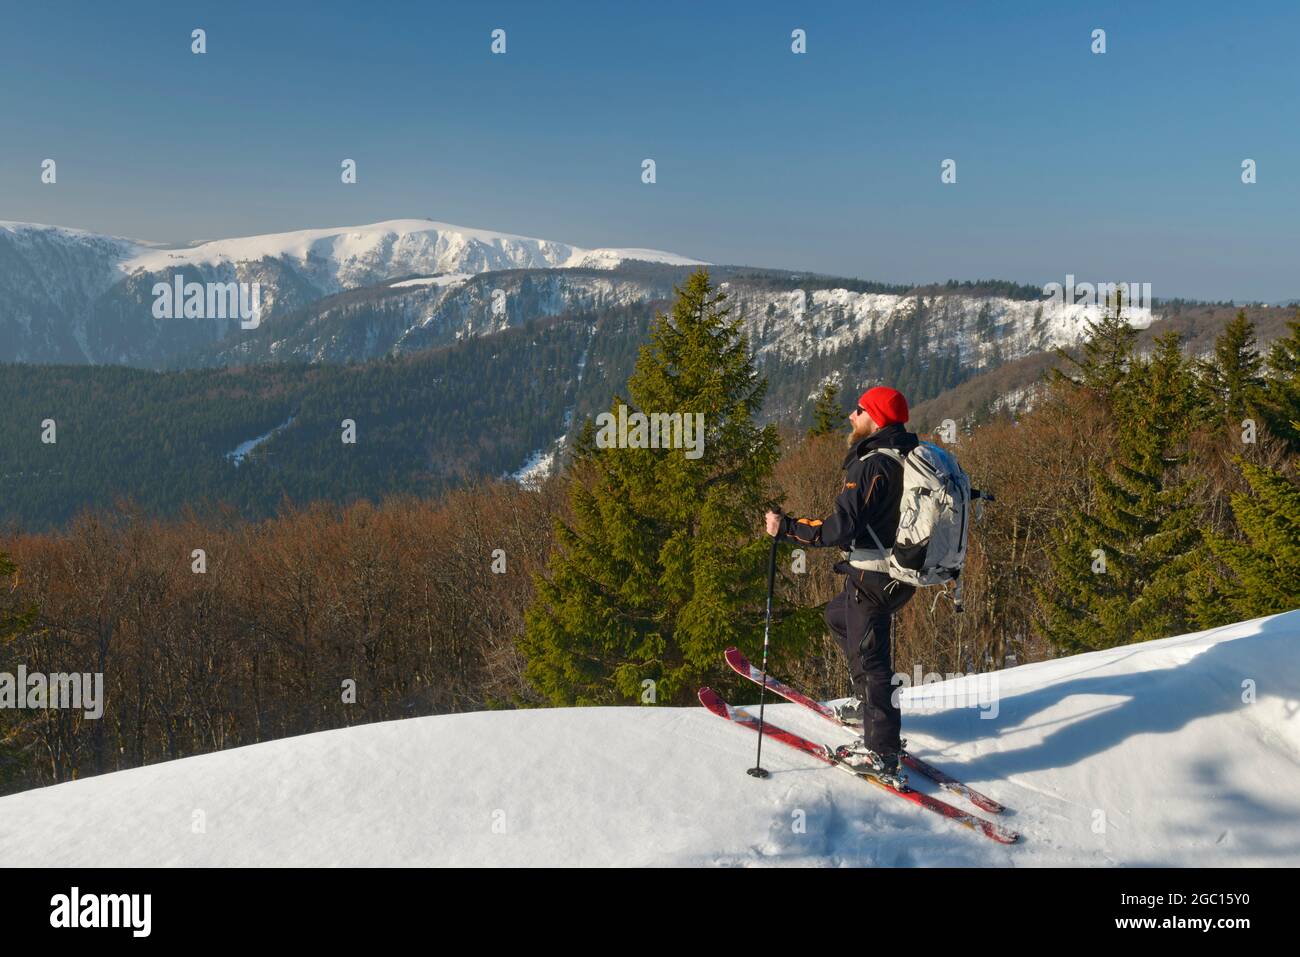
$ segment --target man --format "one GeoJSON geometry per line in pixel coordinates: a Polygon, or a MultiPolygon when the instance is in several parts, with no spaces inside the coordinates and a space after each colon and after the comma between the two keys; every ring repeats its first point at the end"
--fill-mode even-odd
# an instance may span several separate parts
{"type": "Polygon", "coordinates": [[[903,428],[910,414],[904,395],[889,387],[874,387],[863,393],[850,416],[849,452],[844,461],[845,481],[832,513],[824,519],[797,518],[772,511],[766,513],[766,530],[812,547],[839,547],[847,551],[834,570],[847,576],[844,589],[828,604],[824,617],[847,657],[855,697],[837,709],[842,720],[863,724],[863,734],[846,753],[846,763],[898,780],[901,714],[892,697],[891,616],[911,599],[915,588],[889,577],[886,560],[898,529],[903,467],[891,454],[871,454],[874,450],[893,449],[903,456],[918,446],[918,436],[903,428]]]}

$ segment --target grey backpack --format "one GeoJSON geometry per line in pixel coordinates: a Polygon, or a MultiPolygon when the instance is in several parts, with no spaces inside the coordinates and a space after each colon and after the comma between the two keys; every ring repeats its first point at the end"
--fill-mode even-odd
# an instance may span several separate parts
{"type": "Polygon", "coordinates": [[[967,554],[969,521],[972,495],[969,478],[951,453],[932,443],[922,442],[905,454],[893,449],[875,449],[866,454],[886,454],[902,465],[902,488],[899,525],[892,548],[886,550],[873,529],[867,528],[877,549],[853,549],[849,562],[856,567],[888,572],[892,578],[913,586],[941,585],[958,579],[967,554]]]}

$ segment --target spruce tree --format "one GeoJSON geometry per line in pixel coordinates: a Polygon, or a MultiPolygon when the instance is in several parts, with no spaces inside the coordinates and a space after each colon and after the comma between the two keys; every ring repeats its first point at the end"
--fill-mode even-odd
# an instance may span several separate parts
{"type": "Polygon", "coordinates": [[[1289,335],[1272,343],[1267,357],[1262,401],[1263,411],[1271,431],[1285,439],[1293,452],[1300,452],[1300,308],[1298,306],[1295,319],[1288,323],[1289,335]]]}
{"type": "Polygon", "coordinates": [[[1224,610],[1217,621],[1212,610],[1205,614],[1206,620],[1216,624],[1283,612],[1300,607],[1300,487],[1278,471],[1247,462],[1238,457],[1236,461],[1249,485],[1249,492],[1238,492],[1231,497],[1235,521],[1243,536],[1241,540],[1207,533],[1207,542],[1214,555],[1226,567],[1228,574],[1211,583],[1224,610]]]}
{"type": "Polygon", "coordinates": [[[843,426],[845,417],[840,408],[839,399],[840,386],[833,381],[828,381],[815,403],[813,418],[813,425],[808,433],[809,437],[831,434],[841,430],[843,426]]]}
{"type": "Polygon", "coordinates": [[[1195,406],[1190,365],[1182,353],[1177,332],[1156,339],[1156,351],[1148,361],[1135,361],[1126,379],[1114,383],[1117,441],[1115,460],[1108,473],[1094,473],[1095,506],[1069,518],[1054,535],[1048,554],[1053,574],[1037,591],[1040,605],[1039,628],[1044,637],[1066,651],[1083,651],[1178,633],[1191,617],[1183,589],[1199,539],[1188,484],[1177,479],[1195,406]]]}
{"type": "MultiPolygon", "coordinates": [[[[650,686],[656,703],[688,704],[701,682],[724,677],[721,652],[731,644],[755,653],[761,644],[769,537],[755,535],[766,501],[763,495],[779,453],[776,427],[755,425],[767,385],[755,372],[741,325],[702,269],[679,289],[670,315],[658,315],[628,383],[628,412],[704,414],[703,455],[689,459],[685,449],[587,446],[575,460],[570,491],[572,524],[558,523],[547,577],[537,577],[535,601],[526,614],[521,645],[529,681],[549,702],[563,706],[647,702],[650,686]]],[[[818,630],[808,614],[800,612],[778,624],[776,648],[797,653],[796,633],[806,638],[818,630]]],[[[615,396],[610,413],[617,417],[623,398],[615,396]]]]}
{"type": "Polygon", "coordinates": [[[1076,386],[1088,389],[1108,401],[1114,400],[1121,385],[1127,382],[1137,340],[1138,333],[1123,315],[1123,295],[1121,287],[1097,321],[1087,321],[1080,357],[1076,358],[1063,349],[1057,349],[1057,356],[1074,369],[1072,374],[1058,367],[1052,370],[1052,378],[1057,381],[1064,380],[1076,386]]]}
{"type": "Polygon", "coordinates": [[[1216,339],[1213,359],[1196,363],[1200,372],[1200,384],[1209,413],[1228,422],[1238,423],[1246,417],[1258,414],[1263,393],[1264,381],[1261,371],[1263,362],[1257,349],[1254,324],[1242,309],[1216,339]]]}

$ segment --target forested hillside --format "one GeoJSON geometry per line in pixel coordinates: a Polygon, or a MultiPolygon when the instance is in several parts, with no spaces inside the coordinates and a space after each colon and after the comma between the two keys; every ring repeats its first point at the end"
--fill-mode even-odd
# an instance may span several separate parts
{"type": "Polygon", "coordinates": [[[646,318],[637,310],[612,310],[598,316],[567,316],[409,356],[341,366],[274,365],[159,373],[113,367],[0,366],[0,399],[7,413],[0,420],[0,520],[26,528],[55,527],[87,507],[106,508],[128,498],[150,514],[171,515],[188,505],[229,505],[246,518],[269,515],[284,502],[375,500],[394,493],[429,494],[518,470],[532,452],[564,435],[572,418],[606,405],[612,382],[625,380],[646,318]],[[234,454],[241,445],[265,436],[237,465],[234,454]],[[355,442],[345,428],[347,420],[355,424],[355,442]]]}

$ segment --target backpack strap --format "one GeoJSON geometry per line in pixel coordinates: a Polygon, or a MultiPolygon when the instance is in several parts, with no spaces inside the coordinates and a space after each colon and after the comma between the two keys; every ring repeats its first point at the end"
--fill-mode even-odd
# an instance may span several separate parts
{"type": "MultiPolygon", "coordinates": [[[[904,465],[903,455],[893,448],[879,448],[870,450],[860,457],[859,461],[864,461],[873,455],[883,454],[897,462],[900,466],[904,465]]],[[[869,522],[865,523],[868,532],[878,551],[885,556],[889,556],[890,550],[885,548],[869,522]]]]}
{"type": "Polygon", "coordinates": [[[886,555],[888,555],[890,550],[887,550],[883,545],[874,530],[869,523],[864,523],[877,549],[886,555]]]}
{"type": "Polygon", "coordinates": [[[903,454],[892,448],[879,448],[870,450],[867,453],[860,457],[860,461],[864,461],[871,456],[877,454],[883,454],[893,459],[901,465],[904,464],[903,454]]]}

